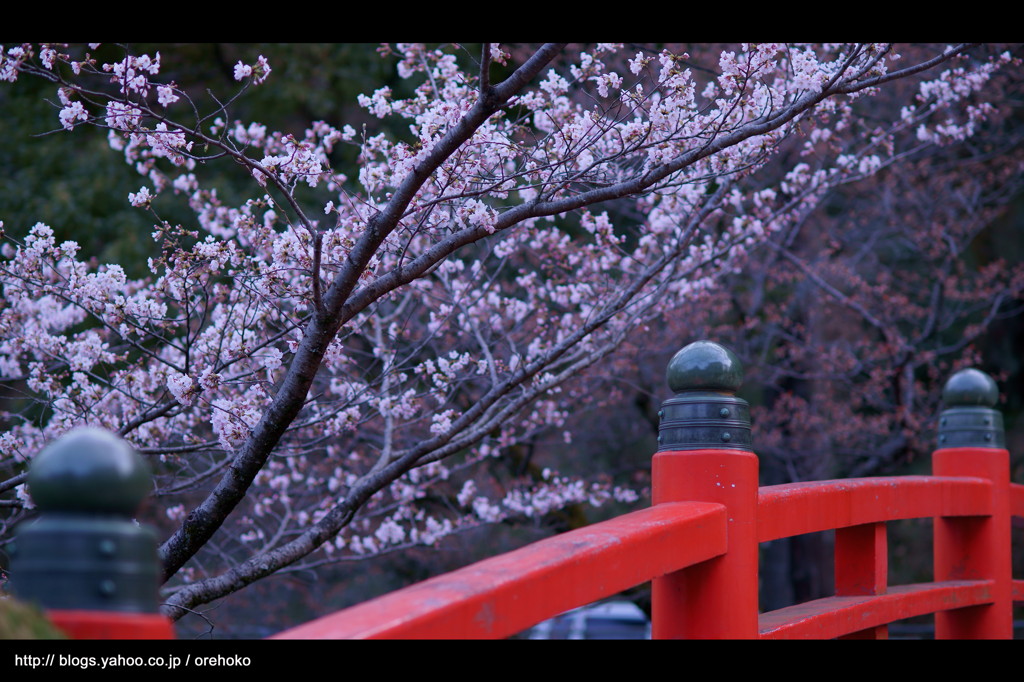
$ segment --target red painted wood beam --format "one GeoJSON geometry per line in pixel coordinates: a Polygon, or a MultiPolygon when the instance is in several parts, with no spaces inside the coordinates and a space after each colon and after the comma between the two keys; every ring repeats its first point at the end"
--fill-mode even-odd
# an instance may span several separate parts
{"type": "Polygon", "coordinates": [[[423,638],[501,638],[515,634],[547,618],[619,592],[653,578],[714,557],[726,552],[726,510],[721,504],[693,502],[665,503],[537,542],[523,548],[420,583],[277,634],[274,639],[423,638]]]}
{"type": "Polygon", "coordinates": [[[993,603],[984,606],[936,614],[936,639],[1011,639],[1013,635],[1012,612],[1012,576],[1009,453],[1006,449],[983,447],[958,447],[937,449],[932,456],[933,473],[942,476],[972,476],[992,480],[992,509],[987,515],[955,517],[946,513],[933,524],[935,565],[934,576],[937,581],[986,579],[993,581],[993,603]]]}
{"type": "Polygon", "coordinates": [[[705,450],[658,451],[652,461],[652,496],[655,504],[686,500],[698,500],[723,504],[728,508],[728,552],[720,557],[654,580],[652,586],[652,636],[656,639],[757,639],[758,589],[758,545],[756,535],[757,496],[759,464],[755,454],[742,450],[709,448],[705,450]]]}
{"type": "Polygon", "coordinates": [[[812,601],[763,614],[758,621],[761,639],[829,639],[883,625],[910,617],[992,602],[993,581],[949,581],[889,587],[886,595],[836,596],[812,601]]]}
{"type": "MultiPolygon", "coordinates": [[[[836,529],[834,549],[835,596],[883,595],[887,592],[888,568],[887,529],[885,523],[879,522],[836,529]]],[[[888,639],[887,625],[880,625],[855,632],[845,636],[851,639],[888,639]]]]}
{"type": "Polygon", "coordinates": [[[1020,484],[1010,483],[1010,512],[1012,516],[1024,517],[1024,484],[1020,484]]]}
{"type": "Polygon", "coordinates": [[[51,623],[66,634],[70,639],[88,640],[175,639],[175,634],[171,620],[159,614],[111,612],[80,610],[47,610],[46,614],[51,623]]]}
{"type": "Polygon", "coordinates": [[[992,482],[981,478],[944,476],[901,476],[806,482],[762,487],[758,496],[758,541],[763,542],[801,534],[864,524],[923,517],[985,515],[991,512],[992,482]]]}

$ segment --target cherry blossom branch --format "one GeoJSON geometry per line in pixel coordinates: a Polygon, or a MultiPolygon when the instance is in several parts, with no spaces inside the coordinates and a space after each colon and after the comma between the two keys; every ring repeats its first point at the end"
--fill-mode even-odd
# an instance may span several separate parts
{"type": "Polygon", "coordinates": [[[228,471],[207,498],[188,515],[182,526],[160,546],[165,580],[172,575],[208,541],[243,497],[287,427],[296,417],[329,344],[344,321],[337,316],[366,265],[382,241],[395,227],[405,207],[434,170],[460,146],[495,111],[533,78],[561,50],[559,45],[546,45],[507,79],[490,90],[435,147],[424,161],[414,168],[381,212],[370,219],[363,234],[350,253],[348,261],[340,270],[324,297],[322,306],[312,318],[291,364],[271,404],[233,459],[228,471]]]}
{"type": "MultiPolygon", "coordinates": [[[[690,227],[679,240],[674,250],[655,263],[604,307],[603,311],[549,353],[518,370],[499,385],[494,386],[451,425],[447,432],[404,452],[397,453],[383,466],[377,465],[352,486],[343,501],[297,538],[275,549],[254,556],[219,576],[194,583],[177,591],[169,601],[164,613],[175,619],[184,613],[177,608],[207,601],[237,590],[306,556],[340,531],[371,496],[392,482],[413,466],[446,457],[471,445],[541,394],[562,383],[611,353],[625,337],[625,329],[598,350],[590,352],[562,370],[558,376],[530,388],[484,422],[470,429],[472,424],[486,414],[488,409],[516,387],[520,387],[558,360],[583,339],[602,327],[627,307],[636,305],[636,295],[651,279],[676,262],[678,256],[690,242],[698,224],[717,208],[730,186],[725,182],[708,201],[706,206],[690,219],[690,227]]],[[[653,293],[640,308],[641,312],[654,306],[658,299],[653,293]]]]}

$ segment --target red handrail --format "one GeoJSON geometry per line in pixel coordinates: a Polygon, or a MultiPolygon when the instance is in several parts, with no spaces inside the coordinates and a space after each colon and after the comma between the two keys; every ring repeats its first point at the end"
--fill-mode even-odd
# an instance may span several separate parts
{"type": "Polygon", "coordinates": [[[552,615],[652,579],[652,635],[657,638],[885,638],[888,622],[934,612],[938,638],[1012,638],[1012,603],[1024,595],[1024,582],[1011,579],[1011,515],[1024,516],[1024,487],[1009,482],[1009,452],[1003,448],[1002,418],[994,408],[999,392],[992,378],[974,369],[958,371],[946,384],[938,438],[941,447],[933,454],[933,475],[810,482],[758,488],[759,463],[751,445],[748,403],[734,395],[742,383],[742,364],[729,349],[703,340],[682,348],[670,361],[666,379],[676,395],[662,404],[658,439],[661,449],[652,459],[653,509],[547,540],[281,633],[280,637],[423,637],[508,636],[552,615]],[[825,530],[835,530],[835,596],[767,613],[758,614],[759,542],[825,530]],[[934,519],[934,583],[889,587],[886,522],[919,517],[934,519]],[[665,533],[649,534],[652,518],[679,531],[669,542],[665,533]],[[677,526],[670,521],[678,514],[687,521],[677,526]]]}
{"type": "Polygon", "coordinates": [[[543,540],[516,551],[489,559],[280,633],[275,638],[291,639],[332,638],[504,638],[564,611],[617,593],[656,576],[702,562],[726,552],[726,509],[720,504],[688,502],[660,505],[543,540]]]}
{"type": "Polygon", "coordinates": [[[758,542],[764,542],[797,535],[871,523],[929,517],[983,515],[991,513],[992,482],[984,479],[960,477],[903,476],[805,482],[762,487],[758,494],[758,542]]]}
{"type": "Polygon", "coordinates": [[[833,596],[780,609],[760,616],[760,639],[813,639],[836,638],[862,632],[872,635],[877,634],[877,629],[895,621],[975,604],[982,604],[991,600],[991,581],[951,581],[889,587],[885,594],[874,596],[833,596]]]}
{"type": "Polygon", "coordinates": [[[279,633],[275,638],[467,638],[509,636],[553,616],[654,578],[654,636],[781,638],[885,637],[888,622],[935,612],[938,637],[1012,637],[1011,602],[1024,598],[1024,582],[1009,578],[1009,516],[1024,516],[1024,486],[1008,482],[1008,451],[973,447],[938,450],[934,458],[937,475],[819,481],[757,488],[757,457],[751,452],[717,449],[660,452],[654,457],[654,507],[548,539],[279,633]],[[836,529],[836,595],[759,615],[757,611],[757,543],[829,529],[836,529]],[[928,517],[936,519],[935,583],[887,586],[886,521],[928,517]]]}

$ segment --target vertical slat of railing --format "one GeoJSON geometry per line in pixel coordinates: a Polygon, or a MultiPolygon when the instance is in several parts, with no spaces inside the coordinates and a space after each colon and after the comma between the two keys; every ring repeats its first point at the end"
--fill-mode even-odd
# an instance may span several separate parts
{"type": "Polygon", "coordinates": [[[936,613],[936,639],[1000,639],[1013,637],[1012,609],[1011,523],[1009,497],[1009,452],[1005,449],[1001,414],[992,408],[998,399],[998,389],[990,377],[976,370],[963,370],[952,377],[946,385],[943,396],[947,408],[940,417],[939,448],[933,454],[933,474],[948,476],[972,476],[992,480],[992,515],[983,517],[952,517],[936,519],[934,528],[935,580],[987,579],[992,581],[992,603],[936,613]]]}
{"type": "Polygon", "coordinates": [[[652,636],[657,639],[688,638],[756,638],[758,634],[758,547],[756,531],[758,460],[750,448],[749,405],[734,396],[742,380],[742,366],[729,350],[709,342],[696,342],[681,350],[670,363],[668,373],[669,386],[678,394],[664,403],[660,416],[659,449],[652,462],[653,504],[686,500],[722,503],[728,508],[728,549],[724,555],[652,581],[652,636]]]}
{"type": "MultiPolygon", "coordinates": [[[[837,529],[835,535],[834,565],[835,569],[835,592],[836,596],[878,595],[885,594],[888,580],[887,576],[888,568],[887,535],[885,523],[872,523],[837,529]]],[[[843,637],[841,639],[888,639],[888,627],[883,625],[859,631],[843,637]]]]}

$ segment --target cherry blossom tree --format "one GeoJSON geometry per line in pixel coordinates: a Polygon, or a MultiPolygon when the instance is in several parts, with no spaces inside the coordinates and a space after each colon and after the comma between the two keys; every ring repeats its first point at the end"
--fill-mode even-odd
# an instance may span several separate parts
{"type": "Polygon", "coordinates": [[[544,431],[561,430],[569,413],[591,399],[576,381],[643,327],[714,294],[716,286],[777,235],[792,233],[837,186],[879,173],[913,148],[969,138],[996,107],[973,97],[1012,57],[977,45],[937,46],[904,58],[893,44],[772,44],[722,50],[710,75],[683,53],[606,44],[571,50],[556,44],[529,50],[486,44],[477,51],[404,45],[380,49],[410,86],[406,95],[385,87],[360,97],[360,104],[376,118],[405,122],[404,137],[317,122],[300,137],[231,118],[232,105],[250,88],[273,86],[274,66],[262,56],[234,67],[239,92],[218,100],[160,76],[167,55],[124,53],[108,63],[92,57],[98,46],[22,45],[0,49],[0,79],[45,78],[54,84],[60,135],[88,125],[107,129],[111,146],[144,178],[127,202],[152,214],[154,250],[146,279],[130,279],[119,264],[92,264],[73,241],[58,243],[49,225],[7,226],[0,271],[0,379],[6,394],[0,456],[5,527],[30,512],[24,467],[46,442],[82,423],[111,428],[152,460],[168,533],[161,547],[168,614],[174,617],[276,572],[436,542],[447,534],[514,516],[530,518],[570,503],[636,499],[633,490],[544,470],[539,480],[496,491],[472,475],[475,467],[544,431]],[[251,182],[252,197],[234,206],[204,181],[204,166],[233,162],[251,182]],[[914,87],[900,109],[884,119],[872,110],[872,96],[904,80],[914,87]],[[156,197],[178,195],[195,214],[182,225],[160,217],[156,197]],[[348,177],[331,162],[346,144],[358,151],[358,169],[348,177]]]}
{"type": "MultiPolygon", "coordinates": [[[[1010,210],[1019,203],[1024,183],[1024,155],[1018,105],[1023,80],[1017,65],[994,77],[976,97],[1008,102],[975,136],[952,144],[920,146],[866,179],[837,188],[813,213],[770,236],[763,248],[751,253],[741,271],[730,273],[698,302],[687,303],[667,319],[665,339],[704,337],[724,342],[742,357],[746,370],[744,396],[751,401],[755,449],[761,461],[762,484],[900,473],[916,462],[924,463],[934,446],[942,385],[955,370],[968,366],[985,367],[1009,390],[1017,362],[1006,320],[1024,313],[1024,267],[1010,210]]],[[[762,556],[762,608],[771,609],[831,594],[832,552],[828,537],[804,536],[770,543],[762,556]]],[[[665,364],[675,348],[647,337],[641,352],[618,363],[620,385],[644,388],[632,394],[653,423],[665,364]]],[[[1014,432],[1014,393],[1007,389],[1006,413],[1011,452],[1022,434],[1014,432]]],[[[900,107],[892,90],[872,100],[877,112],[900,107]]],[[[617,403],[629,406],[628,394],[617,403]]]]}

